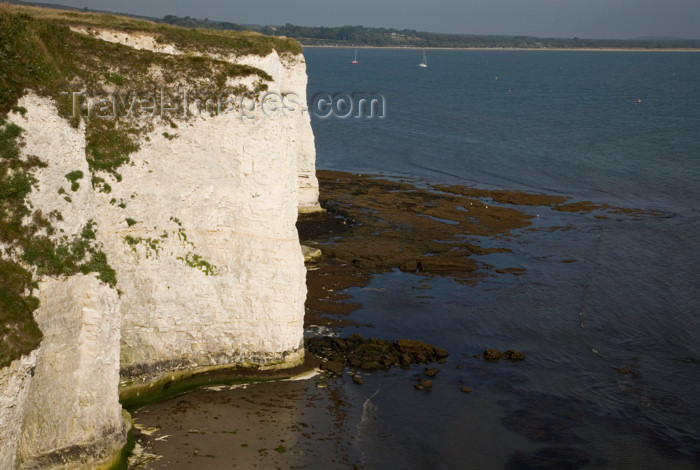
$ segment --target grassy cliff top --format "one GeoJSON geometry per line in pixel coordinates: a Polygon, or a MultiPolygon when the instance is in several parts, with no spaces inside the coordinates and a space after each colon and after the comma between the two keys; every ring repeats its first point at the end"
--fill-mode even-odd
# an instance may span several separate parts
{"type": "Polygon", "coordinates": [[[255,32],[225,31],[200,28],[186,28],[132,17],[113,14],[84,12],[5,4],[0,4],[0,14],[25,14],[40,20],[63,26],[80,26],[129,32],[142,32],[154,34],[164,43],[170,43],[183,50],[213,53],[234,53],[240,55],[254,55],[265,56],[274,50],[281,54],[285,53],[300,54],[302,50],[301,44],[295,39],[268,36],[255,32]]]}
{"type": "Polygon", "coordinates": [[[273,51],[283,54],[301,54],[301,47],[297,40],[274,38],[255,33],[183,28],[117,15],[65,11],[0,3],[0,116],[8,112],[25,90],[31,89],[44,96],[50,96],[60,103],[60,93],[68,87],[100,91],[116,82],[122,91],[152,89],[153,85],[197,84],[213,90],[223,90],[229,78],[257,75],[263,81],[272,80],[268,74],[257,68],[215,59],[212,54],[265,56],[273,51]],[[136,49],[72,31],[69,27],[79,27],[112,30],[152,35],[159,43],[172,44],[186,54],[172,55],[136,49]],[[163,72],[157,81],[152,72],[154,67],[163,72]]]}

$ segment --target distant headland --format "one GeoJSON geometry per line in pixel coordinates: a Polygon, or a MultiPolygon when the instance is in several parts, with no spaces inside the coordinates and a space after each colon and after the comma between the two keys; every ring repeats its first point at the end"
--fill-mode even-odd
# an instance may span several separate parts
{"type": "MultiPolygon", "coordinates": [[[[693,39],[658,37],[645,37],[626,39],[557,38],[545,38],[530,36],[485,35],[467,34],[434,33],[409,29],[356,26],[327,27],[321,26],[309,27],[290,24],[280,25],[267,25],[245,24],[214,20],[207,18],[201,19],[171,15],[166,15],[162,18],[145,17],[121,12],[105,12],[121,14],[184,27],[239,31],[254,31],[271,36],[282,36],[295,39],[305,46],[319,46],[423,48],[481,49],[572,50],[700,50],[700,39],[693,39]]],[[[11,3],[63,9],[75,9],[56,4],[10,0],[11,3]]]]}

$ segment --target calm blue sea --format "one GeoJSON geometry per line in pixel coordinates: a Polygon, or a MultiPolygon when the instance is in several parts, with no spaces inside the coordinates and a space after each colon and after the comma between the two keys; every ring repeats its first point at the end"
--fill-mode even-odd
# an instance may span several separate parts
{"type": "Polygon", "coordinates": [[[426,279],[398,272],[376,277],[368,287],[349,290],[364,306],[353,318],[375,326],[344,331],[390,339],[410,337],[444,346],[451,354],[429,394],[414,392],[409,382],[421,369],[373,374],[359,388],[346,379],[345,394],[356,423],[355,449],[364,468],[458,469],[671,469],[700,468],[700,52],[427,51],[428,69],[417,68],[423,53],[415,50],[358,50],[359,65],[351,65],[353,50],[307,48],[308,93],[380,92],[387,102],[385,119],[322,119],[312,116],[318,168],[418,178],[433,183],[459,183],[488,188],[515,188],[662,212],[662,218],[600,220],[588,215],[536,209],[538,227],[563,226],[565,230],[524,232],[507,244],[514,252],[481,258],[497,266],[526,268],[526,276],[493,276],[473,287],[445,279],[426,279]],[[522,363],[486,363],[471,357],[488,347],[521,349],[528,357],[522,363]],[[472,388],[470,395],[460,392],[462,384],[472,388]],[[427,282],[432,289],[416,289],[427,282]]]}

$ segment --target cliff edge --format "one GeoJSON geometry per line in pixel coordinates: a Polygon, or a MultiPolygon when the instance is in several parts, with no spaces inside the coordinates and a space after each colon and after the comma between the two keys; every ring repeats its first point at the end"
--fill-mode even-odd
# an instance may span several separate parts
{"type": "Polygon", "coordinates": [[[306,291],[304,262],[295,225],[298,212],[319,210],[313,135],[306,107],[306,71],[298,42],[253,34],[185,29],[123,17],[0,5],[0,53],[4,65],[0,77],[0,334],[0,468],[91,468],[112,462],[125,442],[127,428],[118,399],[119,388],[141,387],[188,372],[231,367],[290,367],[303,359],[303,320],[306,291]]]}

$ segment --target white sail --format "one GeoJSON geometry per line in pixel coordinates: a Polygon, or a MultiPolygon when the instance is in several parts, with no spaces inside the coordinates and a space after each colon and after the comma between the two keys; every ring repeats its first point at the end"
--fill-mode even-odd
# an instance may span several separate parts
{"type": "Polygon", "coordinates": [[[418,64],[419,67],[426,68],[427,66],[427,59],[425,50],[423,50],[423,58],[422,62],[418,64]]]}

